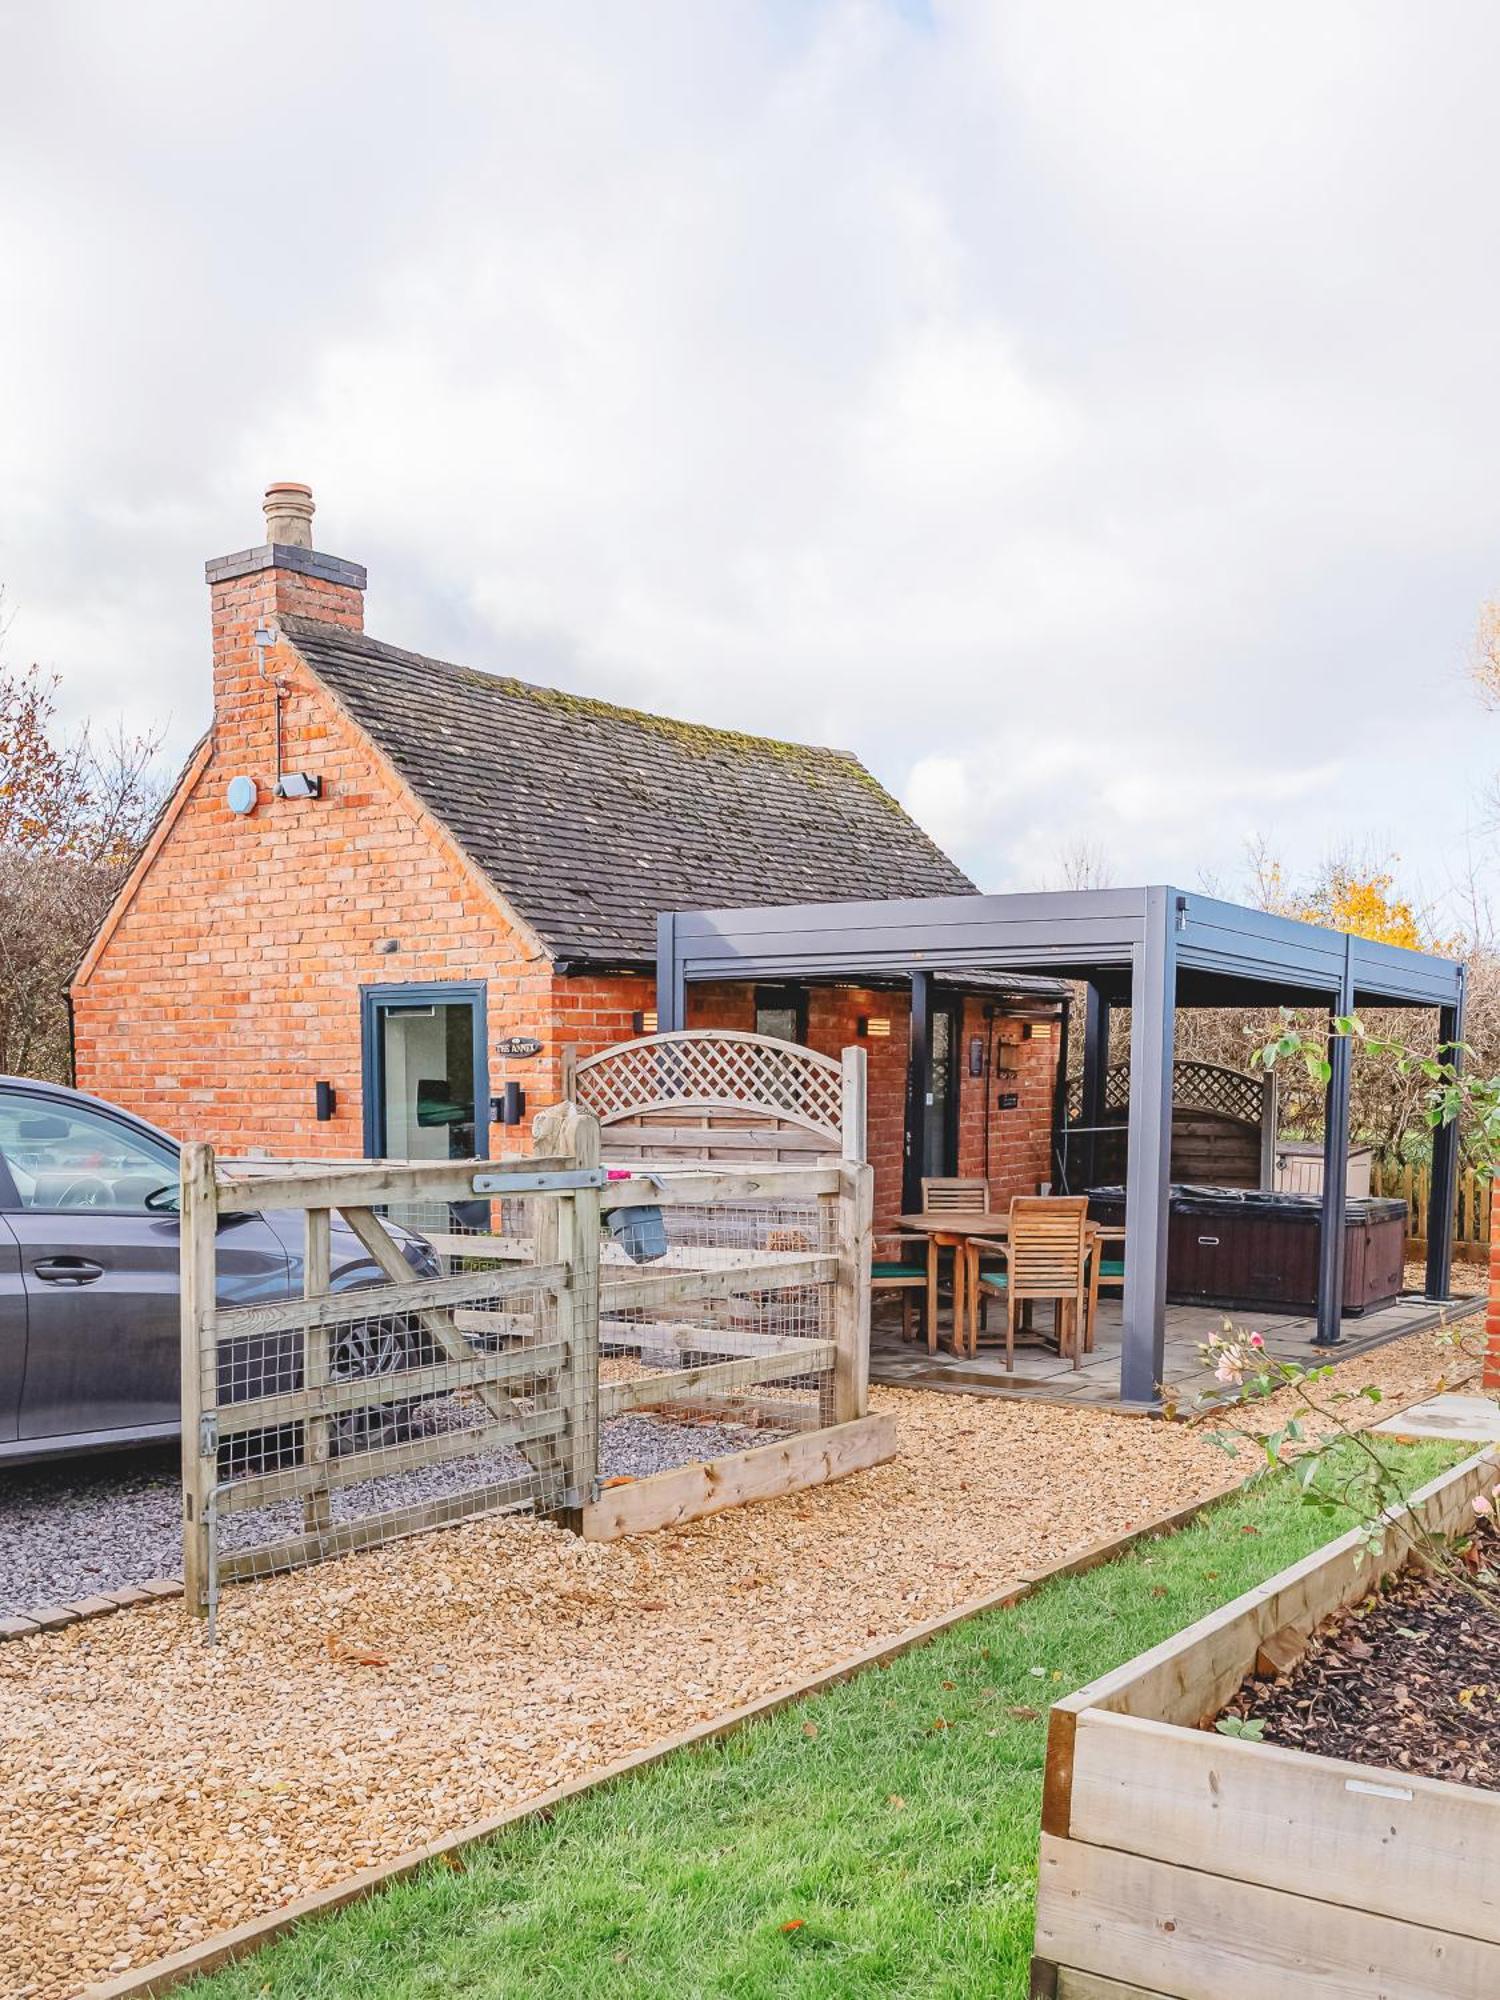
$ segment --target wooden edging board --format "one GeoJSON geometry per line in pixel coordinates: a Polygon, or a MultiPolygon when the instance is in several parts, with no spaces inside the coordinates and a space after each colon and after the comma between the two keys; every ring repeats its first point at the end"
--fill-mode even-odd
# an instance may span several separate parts
{"type": "Polygon", "coordinates": [[[1451,1532],[1472,1518],[1470,1502],[1495,1476],[1495,1449],[1487,1448],[1433,1480],[1394,1515],[1382,1554],[1367,1553],[1359,1531],[1344,1536],[1054,1706],[1048,1728],[1033,1996],[1113,1991],[1233,2000],[1286,2000],[1309,1991],[1355,1995],[1376,1991],[1395,2000],[1468,2000],[1500,1991],[1500,1795],[1487,1790],[1217,1734],[1207,1725],[1250,1673],[1267,1641],[1289,1659],[1324,1618],[1361,1599],[1407,1559],[1413,1544],[1401,1517],[1415,1514],[1432,1533],[1451,1532]]]}
{"type": "MultiPolygon", "coordinates": [[[[550,1818],[559,1807],[593,1790],[637,1774],[681,1751],[711,1743],[916,1649],[973,1618],[1013,1606],[1055,1579],[1085,1572],[1188,1525],[1205,1510],[1237,1493],[1249,1482],[1239,1478],[1221,1484],[1177,1508],[1030,1572],[1000,1590],[984,1593],[769,1694],[679,1732],[533,1798],[292,1902],[171,1956],[87,1988],[83,2000],[154,2000],[205,1974],[250,1956],[300,1924],[326,1916],[414,1875],[429,1863],[487,1842],[528,1820],[550,1818]]],[[[1067,2000],[1139,2000],[1132,1990],[1103,1982],[1066,1988],[1067,2000]]]]}
{"type": "Polygon", "coordinates": [[[582,1533],[587,1540],[604,1541],[684,1523],[747,1502],[776,1498],[883,1463],[896,1455],[898,1443],[894,1421],[887,1415],[871,1415],[713,1459],[699,1461],[604,1490],[598,1500],[582,1509],[582,1533]]]}

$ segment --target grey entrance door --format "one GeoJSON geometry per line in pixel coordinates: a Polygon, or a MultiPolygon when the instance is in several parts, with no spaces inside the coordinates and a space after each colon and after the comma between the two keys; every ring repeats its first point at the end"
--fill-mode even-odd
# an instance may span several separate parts
{"type": "MultiPolygon", "coordinates": [[[[489,1097],[485,987],[477,982],[368,987],[362,993],[365,1147],[369,1157],[408,1160],[438,1160],[486,1157],[489,1151],[489,1097]]],[[[418,1229],[486,1228],[488,1204],[456,1203],[444,1212],[401,1211],[396,1218],[418,1229]]]]}
{"type": "Polygon", "coordinates": [[[415,1160],[461,1159],[487,1155],[489,1111],[484,988],[480,983],[367,987],[363,993],[365,1144],[369,1157],[415,1160]]]}

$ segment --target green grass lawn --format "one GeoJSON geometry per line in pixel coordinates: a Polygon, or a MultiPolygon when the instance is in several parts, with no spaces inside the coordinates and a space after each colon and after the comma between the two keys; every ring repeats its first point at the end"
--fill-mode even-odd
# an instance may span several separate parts
{"type": "MultiPolygon", "coordinates": [[[[1014,1608],[973,1619],[909,1654],[715,1744],[678,1754],[643,1774],[584,1797],[463,1857],[305,1930],[189,1990],[194,2000],[442,2000],[528,1995],[540,2000],[844,1999],[845,1995],[1024,1996],[1031,1944],[1046,1706],[1307,1553],[1347,1525],[1300,1505],[1288,1480],[1279,1476],[1172,1537],[1080,1577],[1059,1580],[1014,1608]]],[[[1393,1447],[1412,1487],[1464,1454],[1450,1446],[1393,1447]]]]}

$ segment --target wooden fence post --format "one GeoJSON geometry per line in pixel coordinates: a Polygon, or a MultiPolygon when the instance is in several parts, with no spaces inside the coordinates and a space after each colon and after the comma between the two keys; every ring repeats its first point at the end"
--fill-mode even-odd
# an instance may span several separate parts
{"type": "MultiPolygon", "coordinates": [[[[310,1299],[328,1292],[331,1281],[331,1210],[310,1208],[305,1211],[304,1275],[303,1296],[310,1299]]],[[[311,1314],[303,1329],[303,1386],[308,1390],[325,1388],[329,1380],[329,1335],[327,1325],[313,1324],[311,1314]]],[[[314,1416],[305,1420],[304,1464],[328,1467],[330,1449],[328,1419],[314,1416]]],[[[304,1529],[309,1534],[325,1532],[331,1526],[331,1500],[326,1484],[304,1498],[304,1529]]]]}
{"type": "Polygon", "coordinates": [[[841,1424],[866,1415],[868,1404],[870,1324],[870,1275],[873,1228],[873,1170],[869,1165],[846,1162],[840,1168],[841,1189],[836,1199],[838,1273],[834,1289],[833,1328],[836,1351],[832,1388],[832,1423],[841,1424]]]}
{"type": "Polygon", "coordinates": [[[864,1163],[867,1157],[867,1055],[863,1048],[852,1045],[843,1049],[841,1057],[841,1154],[844,1161],[864,1163]]]}
{"type": "Polygon", "coordinates": [[[217,1438],[205,1435],[203,1394],[206,1374],[217,1367],[215,1316],[216,1290],[217,1189],[214,1148],[204,1142],[187,1142],[182,1151],[180,1207],[180,1327],[181,1441],[184,1587],[186,1604],[197,1616],[207,1614],[210,1560],[208,1502],[217,1478],[217,1438]]]}
{"type": "MultiPolygon", "coordinates": [[[[582,1188],[563,1195],[540,1195],[533,1198],[535,1256],[537,1264],[562,1263],[568,1271],[556,1297],[556,1333],[568,1352],[556,1386],[569,1424],[561,1443],[560,1466],[564,1490],[553,1516],[581,1532],[583,1508],[592,1502],[598,1471],[599,1435],[599,1269],[601,1198],[598,1188],[582,1188]]],[[[533,1140],[538,1150],[563,1156],[580,1169],[599,1167],[601,1147],[598,1119],[566,1101],[541,1112],[533,1122],[533,1140]]]]}

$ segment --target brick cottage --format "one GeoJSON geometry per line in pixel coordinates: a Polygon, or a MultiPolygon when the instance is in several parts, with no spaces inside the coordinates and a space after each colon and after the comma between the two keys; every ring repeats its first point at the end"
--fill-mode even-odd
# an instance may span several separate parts
{"type": "MultiPolygon", "coordinates": [[[[233,1152],[296,1156],[452,1157],[502,1148],[497,1121],[520,1122],[559,1094],[564,1048],[587,1054],[651,1027],[657,913],[693,907],[970,893],[974,886],[851,755],[670,720],[424,657],[365,636],[363,568],[313,550],[309,489],[280,484],[267,492],[265,545],[210,562],[213,719],[72,984],[77,1083],[174,1131],[233,1152]]],[[[907,1133],[908,998],[898,984],[695,985],[687,1025],[763,1031],[833,1054],[856,1040],[869,1049],[869,1142],[882,1218],[898,1211],[908,1146],[926,1171],[988,1175],[999,1201],[1047,1182],[1063,989],[1054,982],[969,974],[935,978],[931,1066],[918,1131],[907,1133]]]]}

